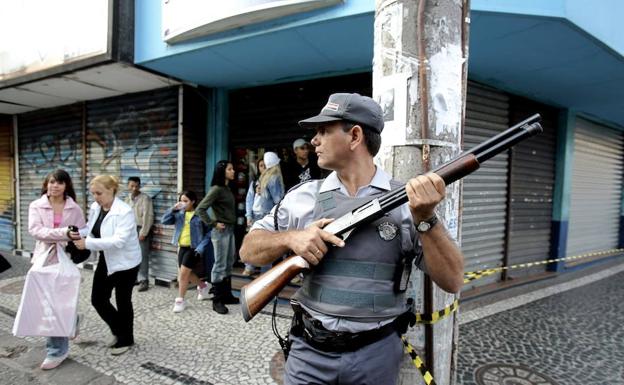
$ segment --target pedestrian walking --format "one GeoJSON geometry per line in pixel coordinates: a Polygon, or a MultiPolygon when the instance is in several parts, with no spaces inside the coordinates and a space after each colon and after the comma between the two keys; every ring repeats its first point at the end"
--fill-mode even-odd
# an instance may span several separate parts
{"type": "Polygon", "coordinates": [[[124,202],[129,205],[133,210],[137,227],[139,243],[142,257],[137,279],[139,284],[138,292],[142,292],[147,291],[149,287],[149,263],[152,228],[154,217],[152,199],[148,194],[141,192],[141,179],[137,176],[133,176],[128,178],[127,186],[129,193],[124,202]]]}
{"type": "Polygon", "coordinates": [[[413,264],[425,272],[443,289],[455,293],[462,285],[463,255],[435,214],[435,208],[445,195],[445,183],[437,174],[429,173],[410,180],[405,187],[409,201],[369,224],[358,228],[345,241],[322,229],[334,219],[403,184],[394,180],[374,164],[373,158],[379,150],[383,123],[381,107],[370,98],[356,94],[332,94],[319,115],[299,122],[302,127],[317,130],[312,142],[318,157],[319,167],[333,171],[326,179],[304,183],[287,193],[278,209],[255,223],[243,242],[240,252],[245,262],[263,265],[271,262],[290,250],[308,261],[314,268],[305,278],[302,286],[293,297],[295,315],[290,333],[291,349],[285,366],[284,384],[396,384],[402,354],[401,334],[405,332],[413,313],[407,311],[405,294],[406,284],[413,264]],[[277,221],[278,232],[274,228],[274,217],[277,221]]]}
{"type": "Polygon", "coordinates": [[[197,207],[196,212],[204,222],[211,227],[211,238],[214,248],[214,255],[215,261],[212,269],[211,278],[214,293],[213,304],[213,310],[220,314],[229,313],[226,304],[236,304],[240,301],[231,293],[231,277],[235,254],[234,225],[236,221],[235,198],[229,186],[230,182],[234,180],[235,172],[232,163],[222,160],[217,163],[214,171],[210,190],[197,207]],[[215,218],[211,219],[207,211],[211,208],[215,218]]]}
{"type": "MultiPolygon", "coordinates": [[[[80,207],[75,201],[76,197],[71,177],[65,170],[57,169],[47,175],[44,179],[40,197],[29,205],[28,220],[28,232],[35,240],[35,247],[32,254],[37,258],[47,258],[43,265],[53,265],[59,262],[57,254],[57,243],[63,243],[75,239],[80,239],[80,234],[69,230],[69,226],[75,226],[79,228],[85,227],[84,213],[80,207]]],[[[46,356],[39,368],[46,370],[57,368],[69,355],[69,336],[46,337],[46,356]]]]}
{"type": "Polygon", "coordinates": [[[193,191],[185,190],[179,196],[179,201],[171,208],[166,211],[161,219],[161,223],[167,225],[175,225],[175,230],[172,242],[178,249],[178,296],[174,301],[173,312],[178,313],[183,311],[186,306],[185,297],[189,282],[197,286],[198,293],[196,297],[198,301],[209,299],[209,286],[197,276],[193,270],[200,264],[204,266],[212,266],[214,259],[213,247],[210,235],[210,228],[195,214],[195,207],[198,201],[197,195],[193,191]],[[211,263],[203,263],[207,259],[211,263]]]}
{"type": "MultiPolygon", "coordinates": [[[[265,166],[265,171],[260,174],[260,178],[256,184],[255,191],[251,200],[252,204],[252,208],[247,212],[251,211],[251,221],[248,216],[248,225],[252,225],[256,221],[267,215],[274,206],[280,202],[284,194],[284,183],[281,171],[279,158],[275,152],[265,152],[263,158],[263,162],[265,166]]],[[[255,267],[247,263],[243,275],[251,275],[255,267]],[[250,270],[248,266],[252,266],[250,270]]],[[[248,205],[250,201],[248,191],[247,200],[248,205]]]]}
{"type": "Polygon", "coordinates": [[[113,335],[113,340],[109,345],[111,355],[119,355],[127,352],[134,343],[134,317],[132,301],[133,288],[141,261],[141,251],[138,238],[134,213],[131,207],[118,198],[119,184],[117,177],[107,175],[97,175],[90,183],[90,191],[95,201],[91,206],[86,230],[82,233],[87,237],[74,242],[78,249],[89,249],[98,253],[99,259],[94,275],[91,297],[92,304],[99,315],[109,327],[113,335]],[[113,288],[115,290],[116,308],[110,303],[113,288]]]}

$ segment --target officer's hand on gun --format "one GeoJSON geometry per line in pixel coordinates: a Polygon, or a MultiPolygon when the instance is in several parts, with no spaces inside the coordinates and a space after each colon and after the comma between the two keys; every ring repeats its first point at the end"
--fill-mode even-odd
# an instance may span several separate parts
{"type": "Polygon", "coordinates": [[[434,215],[434,210],[438,203],[444,199],[445,195],[445,184],[443,179],[435,173],[428,173],[409,180],[406,186],[406,190],[409,201],[409,206],[415,221],[416,222],[427,220],[434,215]]]}
{"type": "Polygon", "coordinates": [[[293,231],[289,232],[289,248],[293,251],[295,255],[299,255],[312,265],[317,265],[328,251],[328,244],[332,244],[339,247],[343,247],[345,243],[342,239],[322,229],[334,220],[332,219],[323,218],[314,222],[304,230],[293,231]]]}

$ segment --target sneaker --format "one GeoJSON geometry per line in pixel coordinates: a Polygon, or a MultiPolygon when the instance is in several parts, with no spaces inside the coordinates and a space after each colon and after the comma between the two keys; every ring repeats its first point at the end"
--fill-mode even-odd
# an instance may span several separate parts
{"type": "Polygon", "coordinates": [[[149,285],[147,280],[144,280],[140,282],[138,290],[140,292],[144,292],[148,290],[149,285]]]}
{"type": "Polygon", "coordinates": [[[109,348],[110,348],[114,347],[117,343],[118,341],[117,337],[113,335],[111,340],[105,345],[109,348]]]}
{"type": "Polygon", "coordinates": [[[184,299],[179,297],[177,298],[176,298],[174,303],[173,312],[176,313],[182,312],[185,308],[185,306],[186,304],[184,299]]]}
{"type": "Polygon", "coordinates": [[[125,353],[129,350],[131,345],[121,346],[116,345],[111,348],[110,353],[112,355],[117,356],[125,353]]]}
{"type": "Polygon", "coordinates": [[[197,296],[197,300],[199,301],[206,300],[210,299],[210,287],[207,285],[202,288],[201,289],[198,285],[197,288],[198,292],[197,296]]]}
{"type": "Polygon", "coordinates": [[[49,370],[53,369],[57,367],[68,357],[68,353],[65,354],[59,357],[46,357],[40,366],[41,370],[49,370]]]}
{"type": "Polygon", "coordinates": [[[243,276],[250,276],[254,274],[254,271],[249,269],[245,268],[242,273],[243,276]]]}

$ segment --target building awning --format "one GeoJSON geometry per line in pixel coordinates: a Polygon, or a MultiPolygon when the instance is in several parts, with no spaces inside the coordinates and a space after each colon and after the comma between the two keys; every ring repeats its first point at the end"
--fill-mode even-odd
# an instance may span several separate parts
{"type": "Polygon", "coordinates": [[[112,64],[106,64],[54,76],[47,78],[0,89],[0,114],[17,114],[43,108],[47,108],[70,104],[78,102],[161,88],[180,83],[171,79],[138,68],[132,65],[117,62],[112,64]]]}
{"type": "MultiPolygon", "coordinates": [[[[541,3],[519,0],[510,2],[473,1],[471,12],[469,64],[469,77],[495,87],[561,108],[568,108],[592,118],[624,127],[624,50],[608,46],[598,37],[589,32],[593,30],[578,20],[596,22],[606,16],[600,12],[594,15],[570,17],[566,12],[566,2],[541,3]],[[532,3],[537,9],[529,9],[532,3]]],[[[160,24],[149,18],[139,22],[139,40],[145,39],[137,58],[137,64],[192,83],[210,87],[239,88],[354,72],[370,71],[372,67],[374,6],[371,1],[367,7],[345,17],[321,18],[314,22],[293,23],[287,28],[270,28],[252,33],[229,34],[221,38],[202,40],[164,48],[159,33],[160,24]]],[[[606,8],[597,3],[591,7],[606,8]]],[[[614,33],[617,29],[614,24],[611,29],[614,33]]]]}
{"type": "Polygon", "coordinates": [[[482,11],[472,11],[471,16],[469,64],[469,76],[473,79],[495,87],[558,107],[567,108],[591,118],[624,126],[624,56],[566,18],[482,11]]]}

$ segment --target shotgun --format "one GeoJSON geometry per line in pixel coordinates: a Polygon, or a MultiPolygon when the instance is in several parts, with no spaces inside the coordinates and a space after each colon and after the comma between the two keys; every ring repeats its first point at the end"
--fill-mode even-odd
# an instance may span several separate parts
{"type": "MultiPolygon", "coordinates": [[[[448,185],[468,175],[478,169],[482,163],[511,147],[521,141],[542,132],[542,128],[539,122],[541,118],[538,113],[532,116],[456,157],[433,170],[448,185]]],[[[302,271],[310,268],[309,264],[302,256],[290,256],[242,288],[240,297],[243,317],[245,321],[249,321],[298,274],[302,271]]],[[[409,201],[404,187],[400,187],[368,202],[328,224],[324,230],[345,239],[357,227],[371,222],[381,217],[386,213],[409,201]]]]}

